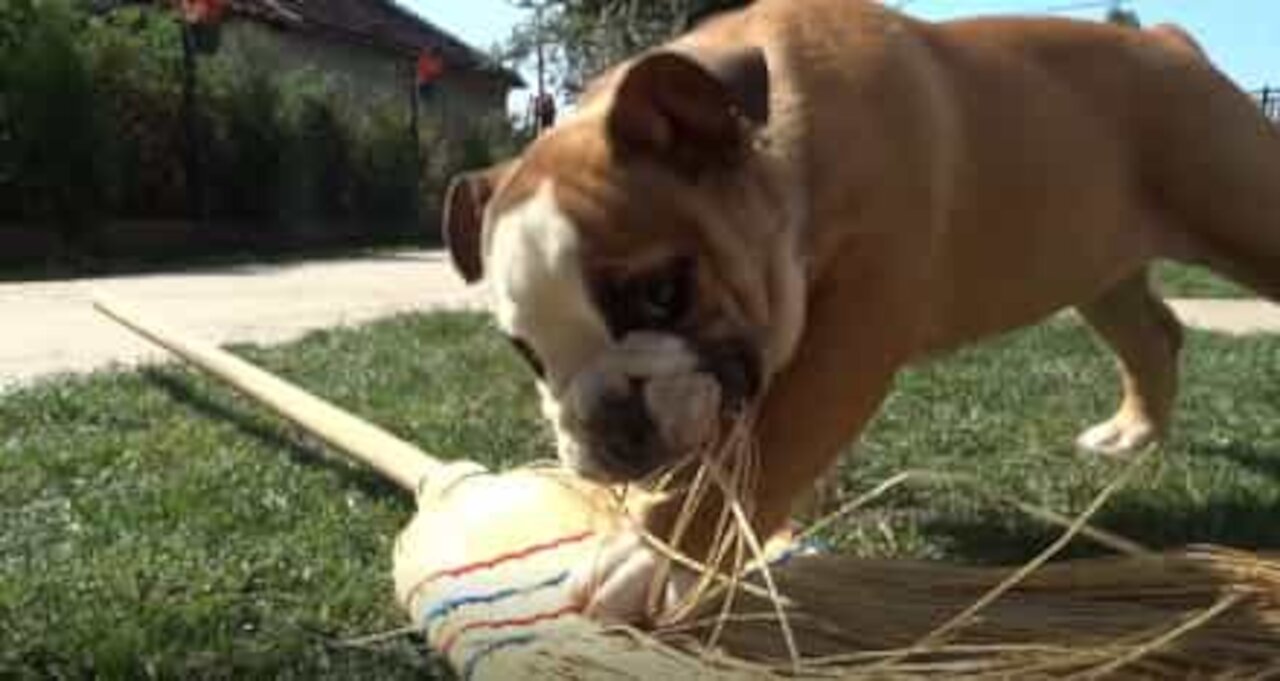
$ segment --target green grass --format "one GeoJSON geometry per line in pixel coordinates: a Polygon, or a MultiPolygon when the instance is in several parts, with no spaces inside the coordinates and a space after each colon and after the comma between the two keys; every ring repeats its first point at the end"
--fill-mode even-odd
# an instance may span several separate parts
{"type": "MultiPolygon", "coordinates": [[[[1085,330],[1066,320],[1016,334],[906,373],[866,438],[844,465],[842,478],[849,492],[861,491],[902,470],[919,469],[977,477],[984,486],[1047,508],[1070,513],[1079,512],[1124,468],[1125,463],[1079,455],[1071,443],[1081,428],[1112,414],[1119,390],[1111,359],[1085,330]]],[[[1130,485],[1096,516],[1099,525],[1152,546],[1161,547],[1212,541],[1242,547],[1280,547],[1280,419],[1280,336],[1236,338],[1191,331],[1183,361],[1183,385],[1171,438],[1130,485]]],[[[855,552],[872,555],[912,555],[982,562],[1023,561],[1051,541],[1055,532],[997,503],[984,501],[967,488],[934,486],[904,491],[840,529],[835,538],[855,552]]]]}
{"type": "Polygon", "coordinates": [[[1192,298],[1250,298],[1257,297],[1256,293],[1245,287],[1226,279],[1203,267],[1166,262],[1161,262],[1154,267],[1154,278],[1157,289],[1167,297],[1192,298]]]}
{"type": "MultiPolygon", "coordinates": [[[[390,557],[394,535],[411,514],[412,503],[389,485],[316,449],[212,382],[176,368],[60,380],[0,398],[0,575],[0,675],[162,677],[423,678],[428,663],[408,638],[371,649],[343,648],[342,640],[405,626],[391,599],[390,557]]],[[[463,452],[499,467],[548,452],[549,442],[537,436],[534,392],[500,340],[472,316],[393,320],[364,330],[319,333],[292,347],[245,353],[259,363],[399,432],[434,452],[463,452]]]]}
{"type": "MultiPolygon", "coordinates": [[[[440,672],[409,636],[353,649],[344,640],[403,627],[405,620],[392,602],[389,568],[393,537],[413,512],[409,500],[375,477],[324,453],[212,382],[175,366],[145,371],[59,379],[0,398],[0,677],[433,678],[440,672]]],[[[1109,360],[1076,324],[1060,320],[907,373],[872,430],[843,467],[847,492],[859,492],[905,468],[980,475],[984,485],[1066,513],[1078,511],[1119,472],[1122,464],[1080,458],[1069,444],[1079,428],[1111,411],[1115,388],[1109,360]]],[[[465,454],[500,468],[551,453],[551,442],[539,421],[528,372],[477,315],[403,317],[359,329],[319,333],[289,347],[241,350],[250,358],[440,454],[465,454]]],[[[1280,544],[1280,338],[1227,339],[1193,332],[1185,365],[1186,387],[1172,441],[1099,517],[1100,525],[1158,546],[1210,541],[1248,547],[1280,544]]],[[[934,487],[898,491],[837,528],[829,538],[856,553],[986,562],[1023,559],[1051,540],[1051,531],[961,487],[934,487]]]]}

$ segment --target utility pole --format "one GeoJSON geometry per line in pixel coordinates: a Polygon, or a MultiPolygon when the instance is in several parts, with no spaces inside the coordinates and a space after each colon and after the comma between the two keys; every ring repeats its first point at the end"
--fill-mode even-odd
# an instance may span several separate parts
{"type": "Polygon", "coordinates": [[[545,65],[543,23],[543,6],[539,6],[536,11],[535,18],[536,41],[537,79],[537,96],[540,102],[545,92],[545,65]]]}
{"type": "Polygon", "coordinates": [[[544,6],[540,4],[535,11],[536,68],[536,91],[533,108],[534,125],[535,133],[540,135],[543,131],[544,125],[542,110],[544,105],[545,89],[545,40],[543,18],[544,6]]]}
{"type": "Polygon", "coordinates": [[[535,30],[536,84],[536,92],[531,103],[530,112],[532,116],[535,134],[539,135],[547,129],[553,126],[557,115],[555,100],[547,90],[546,77],[546,57],[545,52],[546,46],[544,18],[545,3],[541,3],[536,7],[534,21],[535,30]]]}
{"type": "Polygon", "coordinates": [[[182,78],[181,107],[183,123],[183,162],[186,187],[187,211],[189,220],[203,222],[207,216],[207,199],[201,145],[202,138],[197,107],[198,69],[196,30],[194,23],[184,19],[179,21],[182,47],[182,78]]]}

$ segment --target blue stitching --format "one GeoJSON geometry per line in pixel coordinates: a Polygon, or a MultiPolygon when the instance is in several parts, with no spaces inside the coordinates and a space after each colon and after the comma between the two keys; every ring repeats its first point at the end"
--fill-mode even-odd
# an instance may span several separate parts
{"type": "Polygon", "coordinates": [[[564,571],[558,575],[542,582],[530,586],[508,588],[485,594],[461,596],[445,600],[424,613],[422,620],[424,629],[429,629],[433,621],[450,614],[469,605],[494,603],[509,598],[522,595],[527,595],[538,591],[562,585],[569,578],[569,571],[564,571]]]}

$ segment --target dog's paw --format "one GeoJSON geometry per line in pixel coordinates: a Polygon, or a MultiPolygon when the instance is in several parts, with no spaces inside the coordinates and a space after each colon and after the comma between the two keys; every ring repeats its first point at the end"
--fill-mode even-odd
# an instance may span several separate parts
{"type": "Polygon", "coordinates": [[[569,585],[571,597],[582,613],[602,622],[613,624],[651,625],[661,620],[664,614],[678,607],[696,583],[698,577],[691,571],[673,563],[649,546],[637,531],[625,531],[611,541],[588,563],[578,566],[571,575],[569,585]]]}
{"type": "Polygon", "coordinates": [[[1088,429],[1077,438],[1076,443],[1078,448],[1086,453],[1110,457],[1122,458],[1134,454],[1158,440],[1158,431],[1149,421],[1121,414],[1088,429]]]}

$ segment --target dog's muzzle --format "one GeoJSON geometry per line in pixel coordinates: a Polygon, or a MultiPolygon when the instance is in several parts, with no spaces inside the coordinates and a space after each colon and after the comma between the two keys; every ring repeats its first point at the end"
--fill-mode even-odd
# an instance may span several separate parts
{"type": "Polygon", "coordinates": [[[748,342],[728,341],[692,344],[673,336],[638,334],[574,379],[558,421],[561,431],[561,454],[565,462],[584,476],[610,483],[644,480],[690,457],[714,442],[726,420],[747,406],[759,391],[761,382],[758,355],[748,342]]]}

